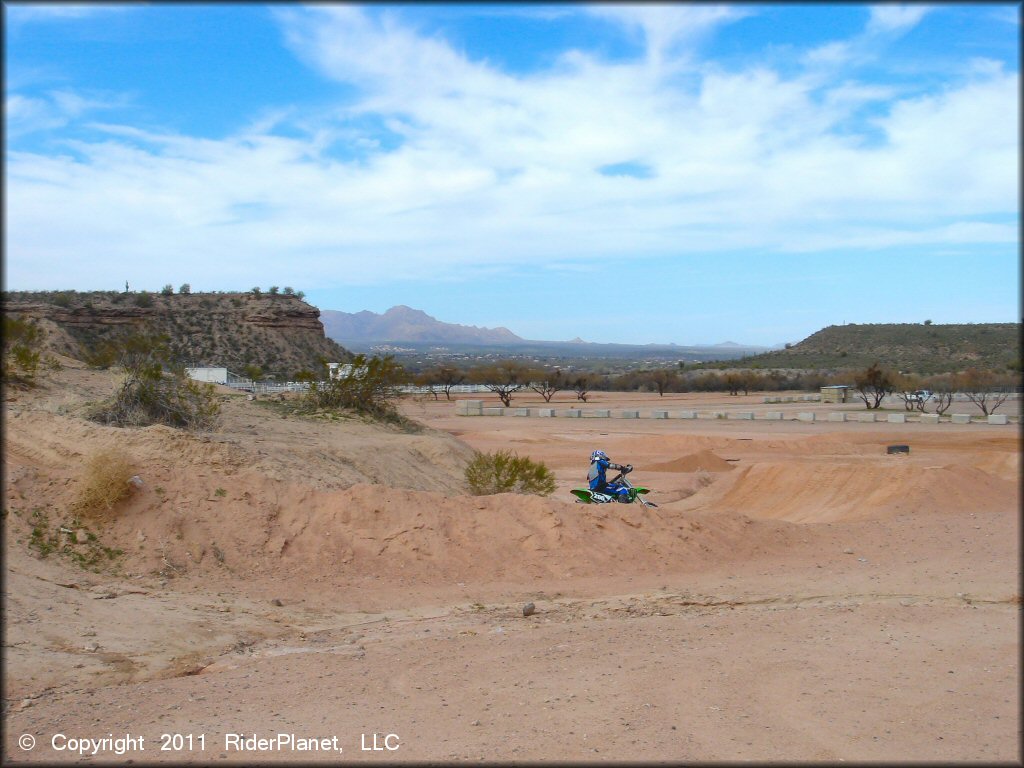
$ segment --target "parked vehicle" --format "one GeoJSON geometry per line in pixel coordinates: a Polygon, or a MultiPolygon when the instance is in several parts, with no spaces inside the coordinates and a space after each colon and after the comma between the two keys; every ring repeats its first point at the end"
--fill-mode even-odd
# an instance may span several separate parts
{"type": "Polygon", "coordinates": [[[910,402],[920,404],[928,403],[931,400],[936,399],[932,392],[928,390],[917,390],[910,394],[907,399],[910,402]]]}

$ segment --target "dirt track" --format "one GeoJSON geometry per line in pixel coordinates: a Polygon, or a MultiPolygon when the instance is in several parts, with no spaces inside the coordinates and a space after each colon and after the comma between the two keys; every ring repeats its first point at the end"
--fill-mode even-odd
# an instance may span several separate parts
{"type": "MultiPolygon", "coordinates": [[[[68,368],[42,392],[6,403],[5,466],[5,762],[77,759],[50,744],[55,732],[77,737],[144,735],[147,750],[104,760],[337,760],[336,753],[226,751],[225,733],[338,737],[343,760],[980,760],[1019,761],[1019,435],[1017,426],[502,418],[455,416],[453,403],[409,400],[402,408],[430,428],[420,435],[385,432],[366,424],[295,421],[237,396],[225,403],[224,423],[215,434],[190,436],[159,428],[128,431],[99,427],[76,418],[78,405],[113,388],[110,375],[68,368]],[[39,561],[26,546],[35,507],[62,521],[86,456],[113,443],[124,446],[137,462],[144,487],[96,531],[105,544],[125,550],[118,573],[90,574],[52,555],[39,561]],[[549,464],[560,486],[552,498],[461,496],[461,468],[472,451],[509,447],[549,464]],[[634,478],[655,489],[656,508],[573,505],[567,490],[581,482],[591,449],[635,465],[634,478]],[[159,752],[161,733],[205,734],[205,751],[159,752]],[[398,750],[362,751],[363,736],[397,734],[398,750]],[[889,456],[886,444],[910,443],[910,456],[889,456]],[[17,746],[24,733],[38,740],[31,752],[17,746]]],[[[597,394],[594,407],[660,407],[658,397],[597,394]]],[[[760,401],[720,397],[731,408],[760,401]]]]}

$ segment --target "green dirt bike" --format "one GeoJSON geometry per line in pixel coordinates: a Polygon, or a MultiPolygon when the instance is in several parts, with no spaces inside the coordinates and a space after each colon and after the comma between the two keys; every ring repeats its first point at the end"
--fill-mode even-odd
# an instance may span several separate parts
{"type": "Polygon", "coordinates": [[[657,504],[646,500],[644,496],[650,492],[648,488],[641,486],[633,486],[625,476],[633,470],[632,465],[628,465],[616,476],[608,481],[608,485],[627,489],[628,493],[624,494],[615,493],[611,494],[593,491],[588,488],[575,488],[570,491],[576,498],[576,503],[609,503],[613,502],[626,503],[638,502],[645,507],[657,507],[657,504]]]}

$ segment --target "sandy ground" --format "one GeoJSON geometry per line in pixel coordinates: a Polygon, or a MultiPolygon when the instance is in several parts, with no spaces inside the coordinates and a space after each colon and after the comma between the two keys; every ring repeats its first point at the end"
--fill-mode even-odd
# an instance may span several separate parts
{"type": "MultiPolygon", "coordinates": [[[[4,442],[4,762],[545,761],[1020,761],[1020,438],[1018,426],[460,417],[445,399],[409,398],[401,408],[427,428],[414,435],[353,421],[289,420],[261,403],[225,393],[223,422],[216,432],[192,435],[157,427],[129,431],[98,426],[80,418],[83,405],[113,392],[117,378],[66,363],[37,393],[7,393],[4,442]],[[75,526],[69,511],[87,457],[113,445],[127,450],[144,485],[112,513],[88,524],[103,545],[125,552],[96,573],[53,553],[42,559],[29,545],[33,525],[75,526]],[[509,448],[549,465],[559,484],[552,497],[464,496],[462,469],[474,450],[509,448]],[[637,467],[631,479],[650,487],[658,508],[571,503],[595,447],[637,467]],[[886,455],[893,442],[911,445],[910,455],[886,455]]],[[[763,396],[593,394],[588,408],[831,409],[817,404],[763,405],[763,396]]],[[[538,396],[519,396],[515,405],[543,405],[538,396]]],[[[553,406],[569,407],[573,395],[561,393],[553,406]]]]}

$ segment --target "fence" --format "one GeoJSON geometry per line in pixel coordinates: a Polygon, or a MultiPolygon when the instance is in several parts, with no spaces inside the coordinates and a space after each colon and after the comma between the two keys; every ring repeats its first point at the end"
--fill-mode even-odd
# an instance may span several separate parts
{"type": "MultiPolygon", "coordinates": [[[[234,389],[261,394],[287,392],[302,392],[309,391],[310,382],[253,382],[246,380],[228,382],[224,385],[234,389]]],[[[443,393],[443,389],[439,387],[404,385],[396,388],[398,392],[405,394],[431,394],[432,392],[443,393]]],[[[451,394],[476,394],[490,392],[485,385],[473,384],[471,385],[456,385],[451,388],[451,394]]]]}
{"type": "Polygon", "coordinates": [[[456,416],[525,416],[573,418],[654,419],[774,421],[883,423],[894,424],[937,424],[941,423],[1006,425],[1020,422],[1020,417],[1011,417],[1005,414],[990,414],[986,417],[975,418],[967,414],[953,414],[949,416],[941,416],[936,413],[911,413],[901,412],[879,413],[872,411],[804,411],[788,414],[781,411],[758,412],[748,411],[706,411],[684,410],[678,411],[650,410],[644,418],[640,410],[632,409],[621,410],[568,408],[568,409],[485,406],[483,400],[456,400],[456,416]]]}

